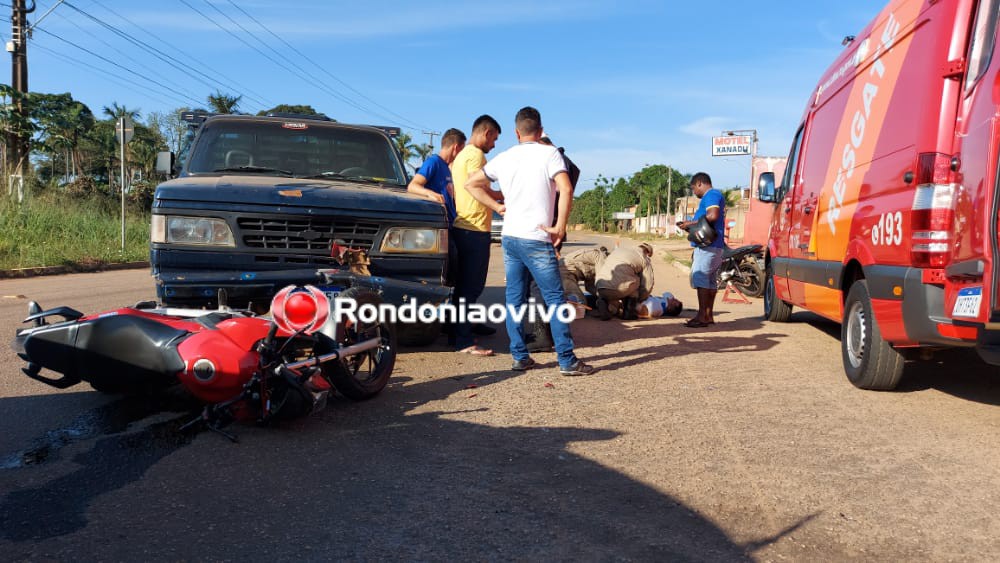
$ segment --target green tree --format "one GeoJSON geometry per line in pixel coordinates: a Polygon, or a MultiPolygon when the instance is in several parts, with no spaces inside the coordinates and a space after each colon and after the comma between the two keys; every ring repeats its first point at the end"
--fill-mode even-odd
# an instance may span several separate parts
{"type": "Polygon", "coordinates": [[[225,94],[217,90],[214,94],[210,94],[206,99],[209,106],[212,112],[220,114],[227,114],[238,113],[237,109],[239,104],[242,99],[243,95],[235,96],[225,94]]]}
{"type": "Polygon", "coordinates": [[[185,107],[181,107],[168,112],[151,112],[147,117],[146,126],[159,132],[159,134],[163,139],[167,149],[175,153],[179,153],[181,148],[181,143],[188,130],[188,123],[181,118],[182,114],[191,110],[191,108],[185,107]]]}
{"type": "Polygon", "coordinates": [[[410,134],[404,133],[401,132],[394,140],[403,162],[415,170],[410,162],[416,153],[416,145],[412,142],[412,138],[410,134]]]}
{"type": "Polygon", "coordinates": [[[102,111],[103,115],[112,118],[116,120],[122,117],[127,117],[135,121],[141,117],[140,109],[130,109],[123,105],[120,105],[116,102],[112,102],[111,106],[103,106],[102,111]]]}
{"type": "Polygon", "coordinates": [[[35,131],[35,125],[30,116],[30,98],[6,84],[0,84],[0,123],[3,134],[3,162],[5,166],[4,181],[7,175],[18,169],[28,161],[28,155],[22,155],[20,162],[9,162],[11,159],[8,153],[9,148],[6,143],[9,134],[29,140],[35,131]]]}
{"type": "Polygon", "coordinates": [[[611,223],[611,210],[608,204],[608,197],[614,181],[599,174],[594,183],[594,187],[575,198],[570,220],[574,224],[584,223],[589,229],[605,231],[611,223]]]}
{"type": "Polygon", "coordinates": [[[55,94],[31,93],[32,109],[31,116],[35,122],[38,133],[37,140],[40,148],[50,155],[50,170],[54,177],[57,165],[62,167],[66,176],[80,174],[80,161],[79,146],[81,138],[93,128],[95,119],[90,109],[84,104],[73,99],[69,93],[55,94]]]}
{"type": "Polygon", "coordinates": [[[434,150],[433,146],[429,144],[415,144],[413,148],[421,162],[425,161],[433,154],[434,150]]]}
{"type": "Polygon", "coordinates": [[[269,113],[284,113],[306,115],[323,115],[310,105],[279,104],[273,108],[260,111],[256,114],[259,116],[265,116],[269,113]]]}

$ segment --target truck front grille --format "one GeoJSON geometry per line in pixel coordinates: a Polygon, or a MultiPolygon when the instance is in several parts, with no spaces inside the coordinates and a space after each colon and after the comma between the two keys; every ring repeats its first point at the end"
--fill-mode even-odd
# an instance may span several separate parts
{"type": "Polygon", "coordinates": [[[249,248],[303,254],[329,256],[331,244],[336,241],[352,248],[362,248],[371,252],[380,226],[376,223],[361,222],[349,219],[309,217],[301,218],[262,218],[242,217],[237,220],[242,242],[249,248]]]}

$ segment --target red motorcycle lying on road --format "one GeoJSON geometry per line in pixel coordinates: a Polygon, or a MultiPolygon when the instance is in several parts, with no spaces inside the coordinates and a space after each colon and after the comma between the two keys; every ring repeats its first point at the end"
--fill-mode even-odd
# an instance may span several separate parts
{"type": "MultiPolygon", "coordinates": [[[[28,377],[60,389],[85,381],[99,391],[114,393],[154,391],[179,383],[207,407],[188,427],[201,424],[236,441],[221,428],[234,420],[254,420],[260,422],[304,416],[323,408],[331,389],[355,401],[373,397],[386,386],[396,359],[395,335],[390,324],[336,318],[326,294],[312,286],[287,287],[273,298],[270,318],[228,309],[223,303],[217,311],[161,308],[150,302],[87,316],[67,306],[44,311],[32,301],[26,321],[34,326],[17,331],[13,347],[28,366],[22,370],[28,377]],[[43,368],[63,375],[59,379],[42,375],[43,368]],[[54,316],[63,320],[49,323],[54,316]]],[[[338,274],[331,276],[339,292],[338,298],[378,306],[385,280],[351,274],[338,274]]]]}

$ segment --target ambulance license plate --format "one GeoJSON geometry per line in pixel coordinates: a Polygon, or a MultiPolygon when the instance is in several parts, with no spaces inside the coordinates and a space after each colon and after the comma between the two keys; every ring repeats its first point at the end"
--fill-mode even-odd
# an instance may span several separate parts
{"type": "Polygon", "coordinates": [[[953,317],[978,317],[982,298],[982,287],[969,287],[961,290],[955,303],[952,314],[953,317]]]}

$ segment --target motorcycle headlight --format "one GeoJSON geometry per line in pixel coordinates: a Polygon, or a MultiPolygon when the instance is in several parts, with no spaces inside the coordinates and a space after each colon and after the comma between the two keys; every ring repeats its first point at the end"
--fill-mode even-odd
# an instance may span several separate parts
{"type": "Polygon", "coordinates": [[[448,245],[446,230],[438,229],[394,227],[388,230],[381,244],[381,251],[387,253],[422,253],[426,254],[441,253],[446,253],[448,245]]]}
{"type": "Polygon", "coordinates": [[[153,215],[151,223],[151,241],[155,243],[169,243],[193,245],[235,247],[234,237],[229,226],[224,220],[216,218],[175,216],[153,215]]]}

